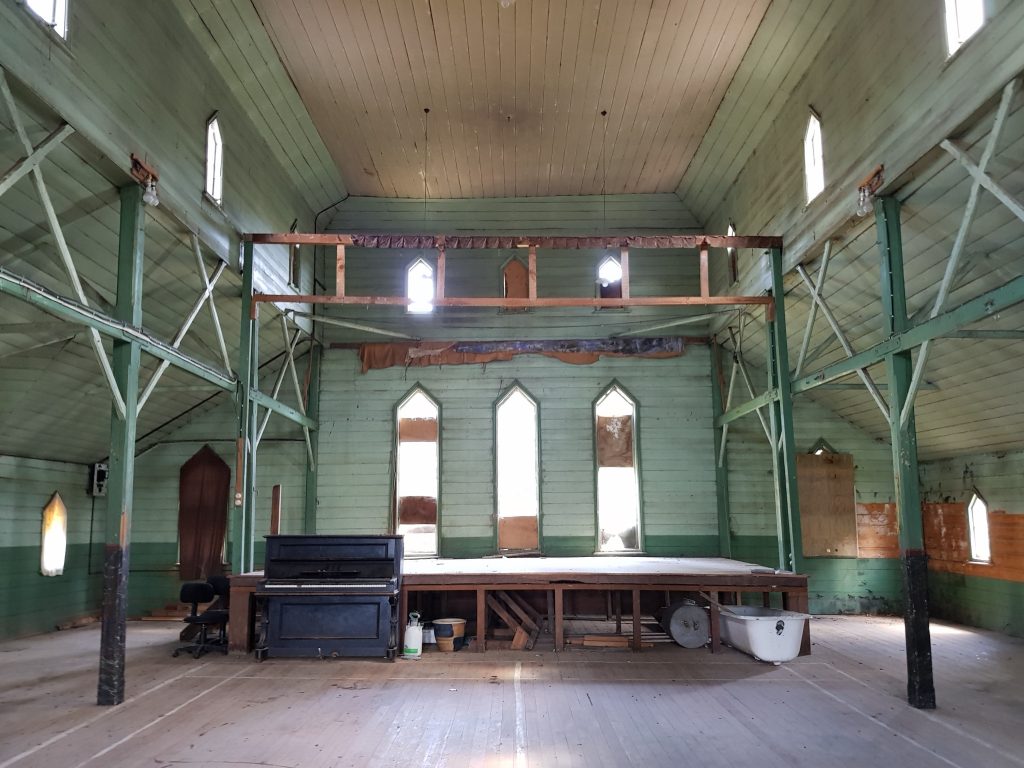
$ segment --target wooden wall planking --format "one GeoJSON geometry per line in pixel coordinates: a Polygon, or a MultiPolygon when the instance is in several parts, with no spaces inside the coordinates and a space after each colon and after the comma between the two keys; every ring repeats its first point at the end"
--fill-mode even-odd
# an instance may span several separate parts
{"type": "Polygon", "coordinates": [[[416,384],[423,385],[441,404],[441,520],[442,554],[458,553],[471,546],[475,555],[493,551],[493,402],[514,379],[520,382],[537,398],[540,409],[542,544],[551,554],[589,554],[595,550],[593,484],[594,480],[592,400],[616,378],[640,401],[639,434],[645,534],[651,548],[677,549],[676,554],[707,554],[708,541],[717,549],[717,528],[707,348],[696,345],[682,357],[665,360],[606,359],[589,366],[572,366],[545,358],[520,357],[509,363],[407,370],[395,368],[361,374],[356,353],[334,349],[325,356],[320,408],[321,418],[318,530],[341,533],[383,533],[389,526],[394,404],[416,384]]]}

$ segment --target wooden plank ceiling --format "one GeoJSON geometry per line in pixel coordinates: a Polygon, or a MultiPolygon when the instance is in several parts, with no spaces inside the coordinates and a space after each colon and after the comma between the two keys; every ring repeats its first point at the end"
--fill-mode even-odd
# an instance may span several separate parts
{"type": "Polygon", "coordinates": [[[257,11],[353,196],[449,198],[671,192],[678,187],[769,4],[769,0],[518,0],[507,7],[491,0],[254,0],[257,11]]]}

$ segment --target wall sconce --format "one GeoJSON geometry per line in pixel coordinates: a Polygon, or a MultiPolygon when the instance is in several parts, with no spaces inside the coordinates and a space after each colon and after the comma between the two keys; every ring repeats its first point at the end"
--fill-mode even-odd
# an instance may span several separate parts
{"type": "Polygon", "coordinates": [[[133,153],[130,155],[131,161],[131,176],[146,188],[143,195],[143,202],[147,205],[154,207],[159,206],[159,200],[157,191],[158,175],[155,169],[150,166],[144,161],[133,153]]]}

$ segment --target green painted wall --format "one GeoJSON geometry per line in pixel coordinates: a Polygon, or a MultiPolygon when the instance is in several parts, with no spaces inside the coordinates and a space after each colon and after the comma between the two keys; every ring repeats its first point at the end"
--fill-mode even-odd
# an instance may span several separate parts
{"type": "MultiPolygon", "coordinates": [[[[1024,514],[1024,452],[966,455],[920,464],[922,502],[966,502],[976,487],[992,510],[1001,510],[1008,514],[1024,514]]],[[[929,571],[929,598],[932,615],[951,621],[1024,637],[1024,583],[972,575],[933,571],[929,571]]]]}
{"type": "Polygon", "coordinates": [[[429,390],[441,403],[441,552],[448,556],[477,556],[494,552],[493,449],[493,402],[512,381],[518,380],[537,398],[540,408],[542,539],[543,550],[552,555],[589,555],[595,551],[595,531],[592,400],[615,378],[640,402],[639,439],[645,542],[651,554],[702,555],[717,554],[717,529],[710,407],[709,354],[705,346],[690,346],[683,357],[665,360],[607,359],[589,366],[575,366],[539,356],[522,356],[506,363],[409,369],[393,368],[362,373],[354,350],[330,350],[325,354],[322,380],[318,531],[329,533],[380,533],[388,531],[392,475],[393,411],[396,402],[417,383],[429,390]]]}
{"type": "MultiPolygon", "coordinates": [[[[734,558],[779,567],[771,463],[767,439],[755,415],[750,415],[732,424],[729,433],[729,468],[730,526],[734,558]]],[[[894,613],[902,610],[900,561],[893,559],[837,558],[804,558],[804,570],[809,576],[810,606],[813,613],[894,613]]],[[[793,411],[797,451],[806,451],[821,437],[838,451],[853,454],[855,463],[855,491],[857,502],[871,503],[892,501],[893,491],[890,451],[887,444],[877,442],[857,427],[839,418],[827,409],[806,397],[798,397],[793,411]]],[[[755,369],[750,372],[758,379],[764,374],[755,369]]],[[[746,398],[736,394],[736,405],[746,398]]],[[[757,381],[758,392],[764,381],[757,381]]]]}

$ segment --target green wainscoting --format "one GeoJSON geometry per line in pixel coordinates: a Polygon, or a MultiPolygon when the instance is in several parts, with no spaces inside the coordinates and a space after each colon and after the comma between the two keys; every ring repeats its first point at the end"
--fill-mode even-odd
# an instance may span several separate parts
{"type": "Polygon", "coordinates": [[[953,622],[1002,632],[1024,638],[1024,583],[1006,581],[953,573],[930,571],[928,576],[930,609],[933,617],[953,622]]]}

